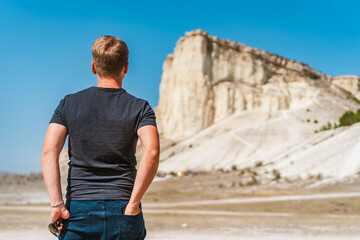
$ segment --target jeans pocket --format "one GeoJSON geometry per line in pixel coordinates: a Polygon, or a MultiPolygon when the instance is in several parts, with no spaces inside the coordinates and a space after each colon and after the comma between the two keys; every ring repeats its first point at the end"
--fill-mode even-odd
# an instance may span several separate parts
{"type": "Polygon", "coordinates": [[[122,239],[127,240],[141,239],[141,236],[144,235],[144,221],[142,211],[139,214],[135,215],[127,215],[121,214],[119,215],[120,231],[122,239]]]}
{"type": "Polygon", "coordinates": [[[89,213],[79,213],[75,214],[71,214],[70,218],[65,220],[63,228],[61,234],[61,239],[86,239],[90,236],[89,235],[91,224],[92,215],[89,213]]]}
{"type": "Polygon", "coordinates": [[[68,226],[69,219],[63,219],[63,229],[62,229],[58,239],[62,239],[60,240],[64,239],[64,237],[66,234],[68,226]]]}
{"type": "Polygon", "coordinates": [[[136,217],[140,217],[142,214],[142,209],[138,214],[134,215],[124,215],[126,214],[122,213],[125,217],[134,217],[132,218],[136,217]]]}

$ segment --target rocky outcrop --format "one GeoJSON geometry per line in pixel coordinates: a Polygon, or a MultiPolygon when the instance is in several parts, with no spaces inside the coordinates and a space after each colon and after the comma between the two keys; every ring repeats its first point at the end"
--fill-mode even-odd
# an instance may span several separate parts
{"type": "Polygon", "coordinates": [[[163,65],[163,73],[160,86],[160,98],[156,113],[158,117],[160,132],[165,139],[180,140],[190,136],[235,113],[247,110],[259,110],[269,112],[296,107],[307,99],[312,98],[317,90],[316,85],[320,84],[331,85],[332,77],[315,70],[306,64],[258,49],[250,47],[240,43],[211,36],[207,32],[200,30],[187,32],[185,37],[181,37],[176,44],[173,54],[169,54],[163,65]]]}
{"type": "Polygon", "coordinates": [[[360,79],[358,76],[352,75],[342,75],[340,76],[332,77],[331,80],[332,83],[351,93],[358,99],[360,99],[360,79]]]}

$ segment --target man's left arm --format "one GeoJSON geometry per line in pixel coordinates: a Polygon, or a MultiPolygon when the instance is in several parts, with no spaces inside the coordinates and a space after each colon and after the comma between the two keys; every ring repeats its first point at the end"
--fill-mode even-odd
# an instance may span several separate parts
{"type": "Polygon", "coordinates": [[[64,204],[59,204],[63,202],[60,179],[59,160],[59,156],[62,149],[64,145],[67,135],[67,128],[63,125],[55,123],[50,123],[46,134],[41,159],[44,179],[47,190],[49,194],[50,200],[51,205],[59,205],[52,208],[51,218],[51,222],[53,223],[60,220],[59,235],[63,226],[62,219],[66,219],[70,217],[70,212],[66,209],[64,204]]]}

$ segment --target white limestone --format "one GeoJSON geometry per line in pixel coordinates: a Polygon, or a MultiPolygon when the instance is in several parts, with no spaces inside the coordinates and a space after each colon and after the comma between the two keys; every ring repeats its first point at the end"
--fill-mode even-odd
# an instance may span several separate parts
{"type": "MultiPolygon", "coordinates": [[[[225,40],[209,35],[204,31],[198,30],[186,32],[185,37],[181,37],[177,43],[173,54],[169,54],[163,65],[163,73],[160,88],[160,96],[159,105],[156,110],[158,117],[161,133],[164,138],[177,141],[190,136],[235,113],[247,110],[259,110],[270,112],[291,108],[312,97],[317,89],[316,82],[322,81],[324,85],[332,78],[311,68],[307,64],[292,60],[238,43],[230,40],[225,40]]],[[[341,83],[336,85],[341,87],[341,83]]]]}

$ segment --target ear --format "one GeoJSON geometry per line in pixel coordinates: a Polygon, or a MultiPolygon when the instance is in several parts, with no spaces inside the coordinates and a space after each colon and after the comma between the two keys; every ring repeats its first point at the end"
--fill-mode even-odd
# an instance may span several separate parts
{"type": "Polygon", "coordinates": [[[94,62],[91,62],[91,65],[93,74],[97,74],[96,68],[95,67],[94,62]]]}
{"type": "Polygon", "coordinates": [[[124,70],[123,71],[125,75],[128,71],[129,62],[127,62],[124,67],[124,70]]]}

